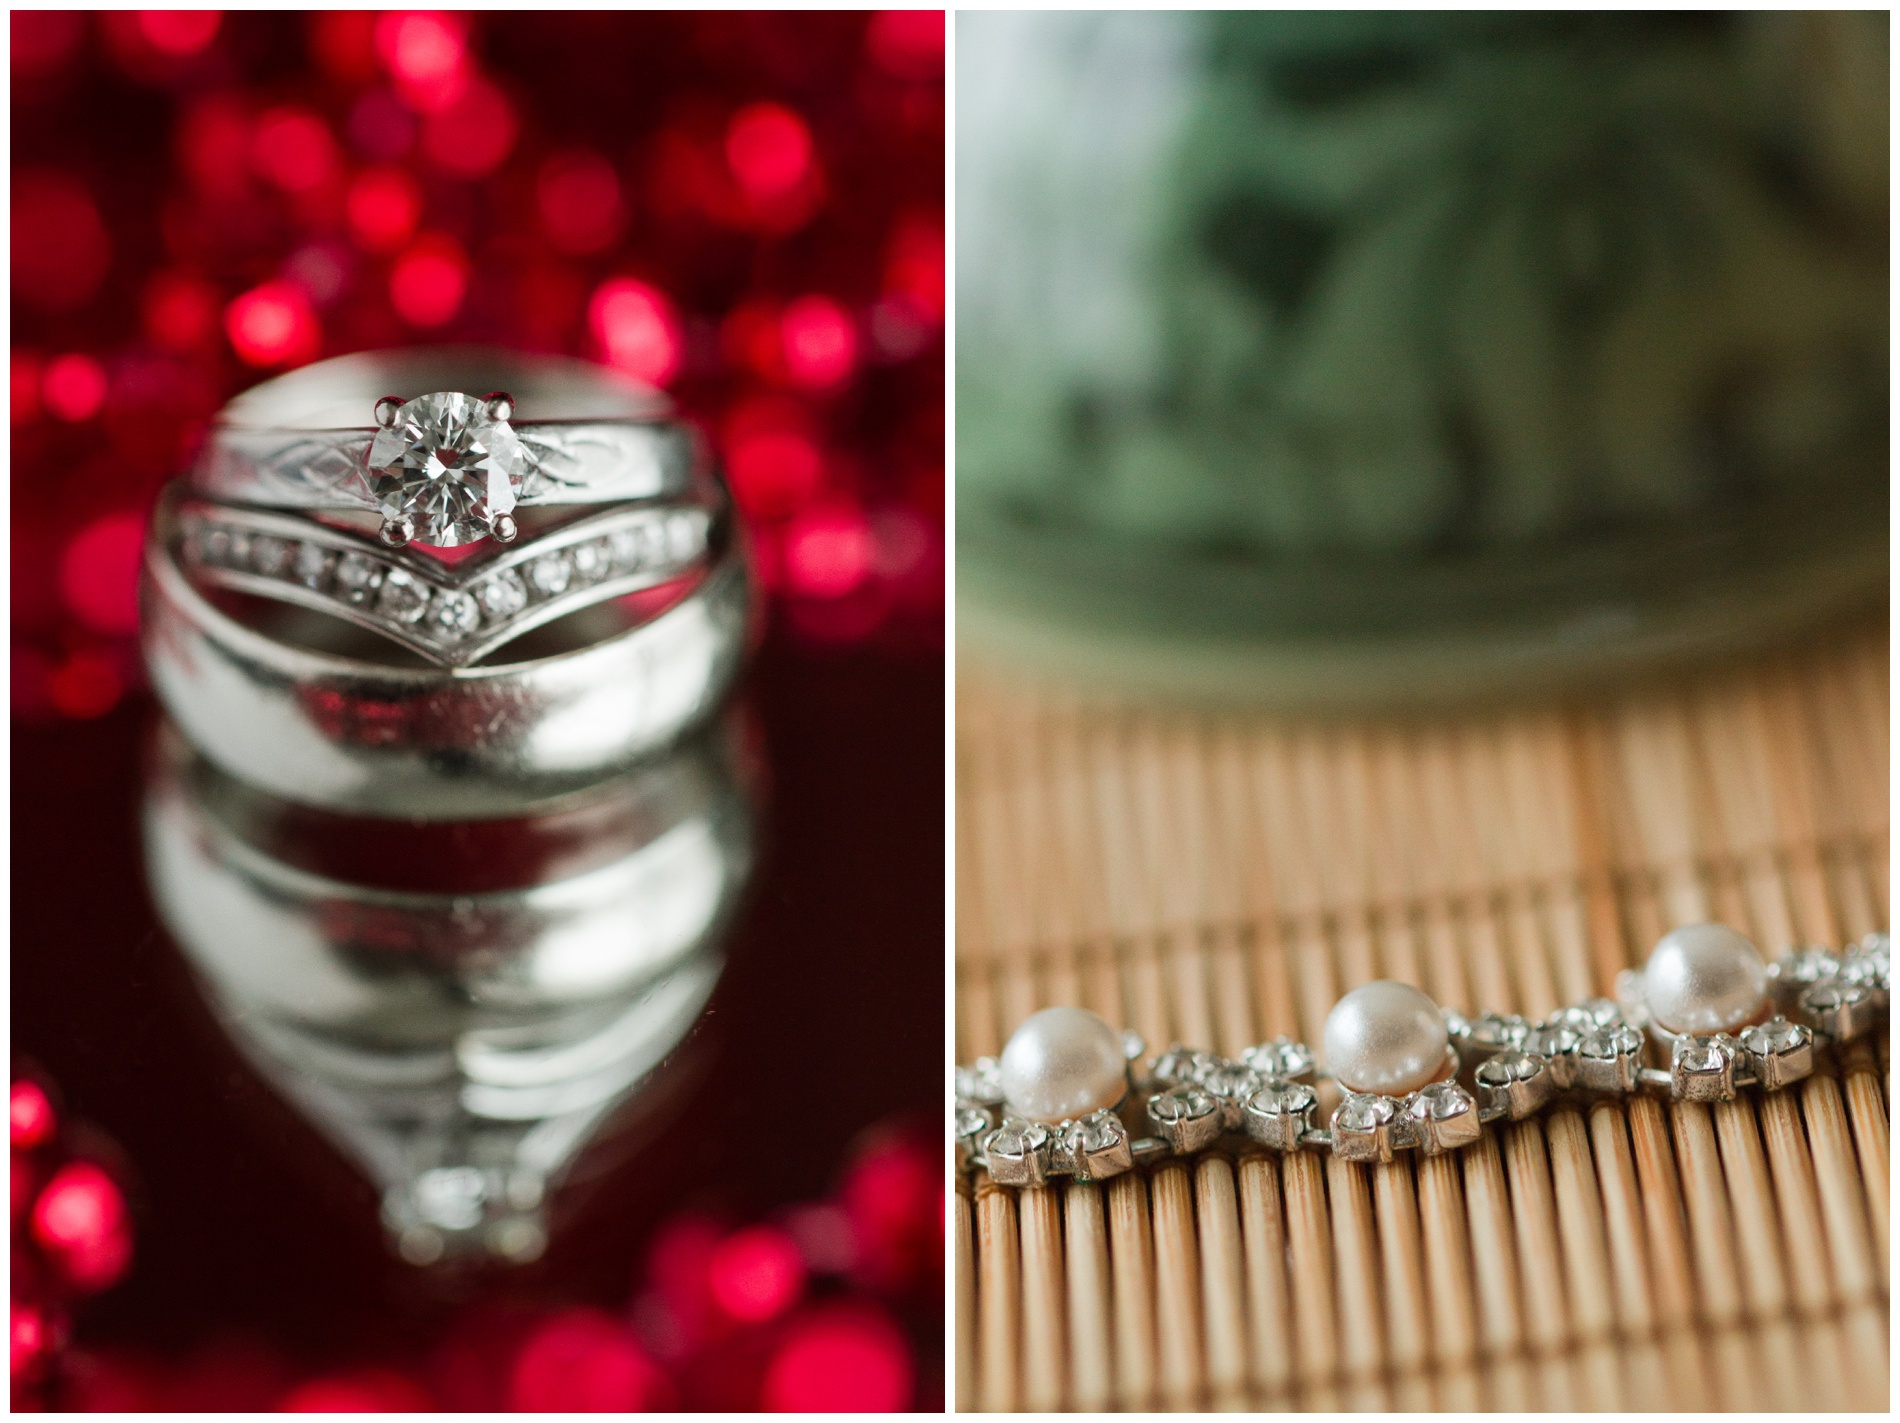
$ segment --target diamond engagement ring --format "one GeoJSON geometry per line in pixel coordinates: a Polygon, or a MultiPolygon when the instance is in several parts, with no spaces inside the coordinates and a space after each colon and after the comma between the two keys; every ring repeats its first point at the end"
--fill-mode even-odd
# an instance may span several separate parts
{"type": "Polygon", "coordinates": [[[504,815],[619,774],[701,722],[723,699],[745,653],[752,597],[745,547],[716,468],[656,393],[582,361],[466,349],[366,353],[319,363],[257,386],[222,411],[195,467],[156,500],[144,561],[142,640],[154,687],[179,729],[222,770],[293,802],[371,816],[442,819],[504,815]]]}
{"type": "Polygon", "coordinates": [[[1323,1028],[1323,1055],[1287,1037],[1245,1048],[1233,1059],[1176,1044],[1147,1065],[1145,1042],[1079,1007],[1049,1007],[1026,1018],[998,1056],[956,1069],[955,1148],[959,1170],[984,1169],[1000,1185],[1039,1185],[1058,1175],[1093,1181],[1121,1174],[1150,1159],[1202,1151],[1230,1138],[1282,1151],[1319,1148],[1347,1161],[1388,1162],[1402,1149],[1437,1154],[1473,1145],[1487,1123],[1528,1119],[1562,1098],[1654,1092],[1682,1102],[1731,1101],[1743,1088],[1776,1091],[1814,1074],[1829,1049],[1872,1031],[1889,1014],[1890,942],[1881,932],[1843,950],[1800,949],[1766,965],[1748,939],[1723,925],[1678,928],[1660,940],[1642,971],[1627,971],[1617,984],[1619,1002],[1595,998],[1537,1021],[1491,1012],[1469,1019],[1441,1008],[1416,987],[1387,980],[1360,985],[1336,1003],[1323,1028]],[[1323,1111],[1320,1088],[1336,1094],[1323,1111]]]}
{"type": "Polygon", "coordinates": [[[456,348],[352,355],[313,365],[259,386],[231,401],[216,422],[188,481],[206,499],[256,506],[354,515],[391,548],[411,542],[451,549],[493,537],[504,544],[519,536],[518,509],[682,497],[695,485],[696,453],[690,431],[667,418],[667,406],[653,393],[583,361],[456,348]]]}

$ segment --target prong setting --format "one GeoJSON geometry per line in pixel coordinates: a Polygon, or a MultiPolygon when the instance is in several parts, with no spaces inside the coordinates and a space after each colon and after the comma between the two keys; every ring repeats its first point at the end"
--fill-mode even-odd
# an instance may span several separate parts
{"type": "Polygon", "coordinates": [[[490,526],[493,537],[500,543],[507,544],[514,542],[519,537],[519,525],[512,515],[503,513],[495,516],[491,521],[490,526]]]}
{"type": "Polygon", "coordinates": [[[490,416],[497,421],[507,421],[512,419],[515,407],[512,396],[505,392],[492,392],[485,397],[485,405],[490,416]]]}
{"type": "Polygon", "coordinates": [[[406,518],[385,518],[378,532],[378,539],[385,547],[396,549],[404,547],[413,540],[416,530],[413,520],[406,518]]]}
{"type": "Polygon", "coordinates": [[[393,426],[402,407],[406,403],[401,397],[385,396],[376,401],[373,410],[375,422],[381,428],[387,429],[393,426]]]}

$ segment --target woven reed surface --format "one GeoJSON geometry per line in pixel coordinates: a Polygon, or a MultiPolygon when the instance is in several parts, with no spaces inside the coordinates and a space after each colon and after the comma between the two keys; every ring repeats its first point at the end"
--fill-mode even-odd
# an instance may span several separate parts
{"type": "MultiPolygon", "coordinates": [[[[1719,918],[1773,950],[1792,942],[1841,943],[1888,924],[1888,674],[1885,630],[1856,629],[1776,659],[1570,704],[1419,723],[1327,724],[1126,709],[960,669],[957,709],[957,1060],[997,1051],[1014,1025],[1040,1006],[1077,1002],[1142,1033],[1153,1049],[1177,1041],[1227,1052],[1283,1032],[1314,1042],[1337,994],[1381,975],[1414,981],[1446,1006],[1534,1014],[1602,992],[1673,924],[1719,918]]],[[[1006,1190],[980,1174],[956,1196],[957,1406],[967,1409],[1886,1409],[1888,1383],[1889,1071],[1886,1035],[1795,1090],[1711,1107],[1642,1101],[1571,1109],[1493,1132],[1462,1155],[1365,1168],[1311,1153],[1211,1155],[1100,1183],[1006,1190]]]]}

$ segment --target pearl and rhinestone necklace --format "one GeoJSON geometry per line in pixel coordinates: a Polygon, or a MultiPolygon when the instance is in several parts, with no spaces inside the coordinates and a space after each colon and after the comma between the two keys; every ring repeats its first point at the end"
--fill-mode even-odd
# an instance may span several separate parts
{"type": "Polygon", "coordinates": [[[1889,935],[1879,932],[1842,951],[1802,948],[1766,965],[1750,941],[1724,925],[1702,924],[1678,929],[1661,938],[1644,968],[1619,974],[1615,1001],[1594,999],[1534,1023],[1513,1015],[1485,1014],[1467,1021],[1408,984],[1377,980],[1350,991],[1331,1010],[1323,1031],[1324,1070],[1308,1046],[1285,1037],[1247,1048],[1235,1060],[1176,1045],[1142,1069],[1146,1045],[1082,1008],[1054,1007],[1030,1015],[999,1056],[956,1069],[955,1142],[959,1171],[983,1167],[999,1185],[1035,1185],[1057,1176],[1096,1181],[1131,1170],[1138,1161],[1199,1151],[1232,1134],[1274,1149],[1327,1148],[1344,1161],[1388,1161],[1402,1148],[1433,1154],[1471,1145],[1487,1122],[1528,1118],[1564,1094],[1616,1096],[1651,1090],[1684,1101],[1729,1101],[1742,1086],[1773,1091],[1812,1074],[1816,1052],[1866,1034],[1887,1018],[1890,986],[1889,935]],[[1326,1125],[1316,1124],[1318,1081],[1336,1081],[1342,1094],[1326,1125]],[[1136,1136],[1130,1124],[1143,1119],[1155,1134],[1136,1136]]]}

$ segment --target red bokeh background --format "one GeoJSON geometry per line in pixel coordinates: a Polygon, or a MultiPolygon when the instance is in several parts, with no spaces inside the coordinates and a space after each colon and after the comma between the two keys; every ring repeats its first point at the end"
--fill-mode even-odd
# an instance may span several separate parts
{"type": "Polygon", "coordinates": [[[712,437],[753,534],[760,574],[786,627],[814,643],[941,639],[943,573],[943,130],[941,13],[71,12],[13,12],[12,343],[14,709],[25,717],[97,717],[137,683],[135,573],[140,518],[157,486],[180,468],[223,399],[267,374],[328,355],[413,342],[481,341],[595,357],[667,388],[712,437]]]}
{"type": "Polygon", "coordinates": [[[934,1130],[941,1083],[943,456],[943,21],[941,13],[43,12],[12,13],[13,883],[13,998],[13,1371],[16,1407],[164,1410],[783,1408],[940,1407],[943,1168],[934,1130]],[[154,920],[138,878],[138,747],[153,714],[136,653],[136,569],[145,512],[230,394],[291,365],[359,349],[453,340],[599,358],[666,388],[719,451],[756,551],[769,628],[749,685],[774,783],[758,880],[707,1021],[699,1083],[661,1146],[599,1168],[544,1261],[510,1279],[431,1288],[386,1256],[371,1189],[238,1058],[154,920]],[[767,1086],[795,1088],[750,1139],[729,1126],[732,1106],[767,1086]]]}

